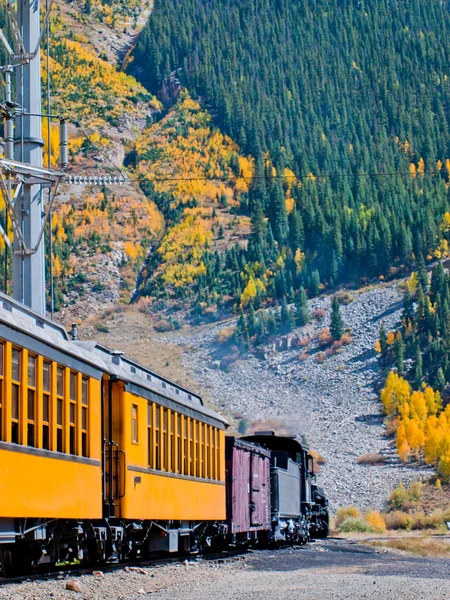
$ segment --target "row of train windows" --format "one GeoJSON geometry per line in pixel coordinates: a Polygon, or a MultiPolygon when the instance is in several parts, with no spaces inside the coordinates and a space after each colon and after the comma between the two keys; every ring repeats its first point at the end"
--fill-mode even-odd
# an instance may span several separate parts
{"type": "Polygon", "coordinates": [[[81,378],[81,399],[78,398],[79,377],[77,373],[72,371],[67,372],[65,368],[45,360],[40,361],[41,372],[38,374],[38,357],[28,353],[26,360],[26,374],[23,370],[24,353],[20,348],[11,347],[11,366],[6,373],[5,364],[5,344],[0,343],[0,440],[37,448],[88,457],[88,417],[89,391],[88,378],[81,378]],[[10,423],[5,423],[5,403],[7,386],[10,386],[10,423]],[[52,385],[52,370],[56,368],[56,386],[52,385]],[[40,393],[38,398],[37,377],[41,378],[40,393]],[[76,419],[80,399],[81,420],[76,419]],[[66,380],[68,376],[68,391],[67,395],[66,380]],[[78,431],[82,434],[78,440],[78,431]],[[65,426],[68,420],[68,428],[65,426]]]}
{"type": "MultiPolygon", "coordinates": [[[[218,429],[205,423],[186,417],[168,409],[149,403],[147,410],[147,447],[148,465],[151,469],[207,479],[220,480],[220,433],[218,429]]],[[[139,444],[138,412],[139,408],[137,404],[133,404],[131,417],[132,423],[132,443],[139,444]]]]}

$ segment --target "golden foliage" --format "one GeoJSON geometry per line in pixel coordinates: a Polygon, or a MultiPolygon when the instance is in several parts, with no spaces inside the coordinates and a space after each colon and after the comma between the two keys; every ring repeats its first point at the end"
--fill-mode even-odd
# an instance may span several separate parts
{"type": "MultiPolygon", "coordinates": [[[[143,105],[153,99],[151,95],[132,77],[118,70],[112,65],[101,59],[86,45],[77,41],[57,39],[53,44],[52,53],[55,58],[50,58],[51,80],[54,110],[66,114],[69,105],[71,113],[82,119],[86,117],[91,127],[99,127],[106,122],[115,123],[121,119],[136,116],[144,116],[149,109],[143,105]]],[[[42,71],[43,85],[46,86],[47,76],[44,66],[42,71]]]]}
{"type": "MultiPolygon", "coordinates": [[[[238,206],[242,193],[247,192],[250,179],[253,173],[253,160],[239,155],[239,148],[230,138],[214,128],[211,117],[184,91],[179,101],[160,122],[154,124],[143,132],[136,143],[137,162],[136,171],[139,177],[150,182],[156,192],[164,195],[172,209],[182,209],[177,221],[165,235],[158,250],[160,262],[155,275],[162,278],[165,283],[176,288],[189,285],[205,273],[205,266],[202,259],[206,250],[214,244],[212,208],[224,209],[228,206],[238,206]],[[237,179],[234,165],[240,169],[237,179]]],[[[256,288],[265,284],[256,278],[252,282],[246,279],[242,302],[247,303],[256,293],[256,288]]],[[[219,214],[216,220],[221,223],[223,217],[219,214]]]]}
{"type": "Polygon", "coordinates": [[[365,520],[372,528],[376,532],[382,533],[382,532],[386,531],[386,524],[385,520],[383,516],[380,512],[376,511],[368,511],[365,516],[365,520]]]}
{"type": "Polygon", "coordinates": [[[412,391],[409,383],[392,370],[388,376],[381,394],[381,399],[386,413],[396,432],[396,447],[402,461],[406,462],[412,454],[418,459],[422,459],[428,464],[437,465],[441,477],[448,478],[450,474],[450,405],[443,409],[440,393],[427,386],[421,391],[412,391]]]}

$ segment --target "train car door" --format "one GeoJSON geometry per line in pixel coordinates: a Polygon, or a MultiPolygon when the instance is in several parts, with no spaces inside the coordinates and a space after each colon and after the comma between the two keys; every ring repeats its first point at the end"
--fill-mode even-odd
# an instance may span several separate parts
{"type": "Polygon", "coordinates": [[[114,377],[107,379],[106,377],[103,382],[103,484],[104,517],[117,518],[121,517],[120,510],[120,499],[124,496],[125,470],[126,466],[125,461],[125,451],[118,445],[121,438],[119,412],[122,393],[121,386],[121,382],[117,382],[114,377]]]}
{"type": "Polygon", "coordinates": [[[250,461],[250,523],[252,527],[258,527],[265,524],[267,512],[267,466],[268,460],[256,452],[252,451],[250,461]]]}

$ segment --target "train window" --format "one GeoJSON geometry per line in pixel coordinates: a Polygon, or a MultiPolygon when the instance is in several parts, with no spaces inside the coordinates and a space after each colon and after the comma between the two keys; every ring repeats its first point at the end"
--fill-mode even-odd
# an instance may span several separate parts
{"type": "Polygon", "coordinates": [[[209,468],[209,475],[210,479],[214,479],[215,478],[214,467],[214,429],[211,425],[210,428],[210,438],[209,459],[210,463],[209,468]]]}
{"type": "Polygon", "coordinates": [[[0,441],[3,440],[3,423],[2,419],[3,415],[2,411],[3,401],[3,384],[4,378],[3,380],[4,368],[3,364],[4,356],[4,347],[3,343],[0,343],[0,441]]]}
{"type": "Polygon", "coordinates": [[[189,475],[195,476],[195,437],[194,433],[195,429],[195,421],[191,419],[190,422],[190,445],[189,468],[189,475]]]}
{"type": "Polygon", "coordinates": [[[69,414],[69,454],[75,455],[77,450],[76,437],[76,419],[77,407],[76,403],[77,395],[77,374],[71,371],[70,374],[70,391],[69,414]]]}
{"type": "Polygon", "coordinates": [[[50,404],[51,382],[51,363],[44,361],[43,364],[43,390],[42,413],[42,445],[43,449],[50,450],[50,445],[49,425],[50,421],[50,404]]]}
{"type": "Polygon", "coordinates": [[[132,406],[132,442],[136,444],[138,444],[138,407],[135,403],[132,406]]]}
{"type": "Polygon", "coordinates": [[[155,437],[154,448],[155,453],[154,462],[154,468],[159,471],[161,467],[160,460],[160,407],[156,405],[155,416],[155,424],[154,433],[155,437]]]}
{"type": "Polygon", "coordinates": [[[89,454],[88,443],[88,416],[89,394],[89,380],[83,376],[82,380],[81,411],[81,455],[86,458],[89,454]]]}
{"type": "Polygon", "coordinates": [[[205,477],[210,480],[210,447],[211,449],[210,442],[210,434],[211,428],[210,426],[205,424],[205,433],[206,437],[205,450],[205,463],[206,461],[205,470],[205,477]]]}
{"type": "Polygon", "coordinates": [[[207,467],[208,463],[207,459],[208,439],[208,428],[206,424],[202,424],[202,435],[203,439],[202,452],[202,476],[203,478],[207,478],[207,467]]]}
{"type": "Polygon", "coordinates": [[[177,414],[177,473],[183,473],[183,439],[182,420],[182,416],[177,414]]]}
{"type": "Polygon", "coordinates": [[[215,459],[216,465],[216,480],[220,480],[220,433],[218,429],[216,429],[215,432],[216,444],[215,442],[216,450],[216,455],[215,459]]]}
{"type": "Polygon", "coordinates": [[[201,476],[201,438],[200,440],[201,430],[200,423],[196,420],[195,433],[196,437],[195,452],[195,474],[196,478],[201,476]]]}
{"type": "Polygon", "coordinates": [[[198,442],[198,464],[197,477],[203,477],[203,454],[204,438],[203,423],[199,422],[198,425],[198,432],[197,436],[198,442]]]}
{"type": "Polygon", "coordinates": [[[63,429],[64,407],[64,368],[57,366],[57,393],[56,406],[57,410],[56,419],[56,440],[57,446],[56,448],[57,452],[64,452],[64,433],[63,429]]]}
{"type": "Polygon", "coordinates": [[[153,446],[152,423],[152,415],[153,407],[152,403],[148,403],[147,420],[147,434],[148,456],[148,466],[153,469],[153,446]]]}
{"type": "Polygon", "coordinates": [[[189,475],[189,430],[190,432],[189,418],[185,417],[184,418],[183,434],[184,440],[184,467],[183,472],[185,475],[189,475]]]}
{"type": "Polygon", "coordinates": [[[168,471],[169,461],[169,457],[168,440],[169,436],[168,425],[168,410],[164,408],[163,411],[162,434],[163,461],[162,468],[163,471],[168,471]]]}
{"type": "Polygon", "coordinates": [[[171,422],[170,429],[170,454],[171,458],[169,466],[169,470],[174,473],[176,472],[176,464],[175,460],[176,456],[176,413],[172,410],[170,418],[171,422]]]}
{"type": "Polygon", "coordinates": [[[28,358],[28,379],[27,402],[27,445],[32,447],[36,446],[35,433],[36,398],[36,364],[37,360],[35,356],[29,355],[28,358]]]}
{"type": "Polygon", "coordinates": [[[215,454],[215,428],[212,428],[211,435],[211,477],[212,479],[216,479],[216,475],[215,454]]]}
{"type": "Polygon", "coordinates": [[[11,415],[11,442],[17,444],[19,443],[19,409],[20,387],[21,354],[20,350],[16,348],[12,348],[12,386],[11,390],[12,394],[11,415]]]}

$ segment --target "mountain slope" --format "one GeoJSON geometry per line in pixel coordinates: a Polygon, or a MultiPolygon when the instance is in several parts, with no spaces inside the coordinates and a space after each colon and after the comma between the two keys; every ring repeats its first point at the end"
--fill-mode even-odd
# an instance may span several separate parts
{"type": "MultiPolygon", "coordinates": [[[[239,144],[243,153],[251,153],[257,162],[266,150],[279,174],[289,165],[303,185],[295,186],[293,194],[306,234],[299,240],[306,259],[305,288],[315,269],[325,287],[388,273],[390,269],[410,267],[416,257],[433,255],[443,238],[439,226],[448,205],[448,183],[450,81],[447,74],[450,55],[450,22],[447,5],[436,0],[424,3],[413,0],[379,0],[375,2],[318,0],[314,2],[279,0],[182,0],[156,1],[153,12],[134,49],[128,69],[151,91],[169,104],[179,88],[178,80],[213,114],[217,124],[239,144]]],[[[251,214],[259,204],[270,221],[280,251],[287,237],[287,225],[281,216],[280,224],[286,234],[276,237],[277,224],[270,204],[276,190],[267,171],[265,189],[254,189],[251,214]]]]}

